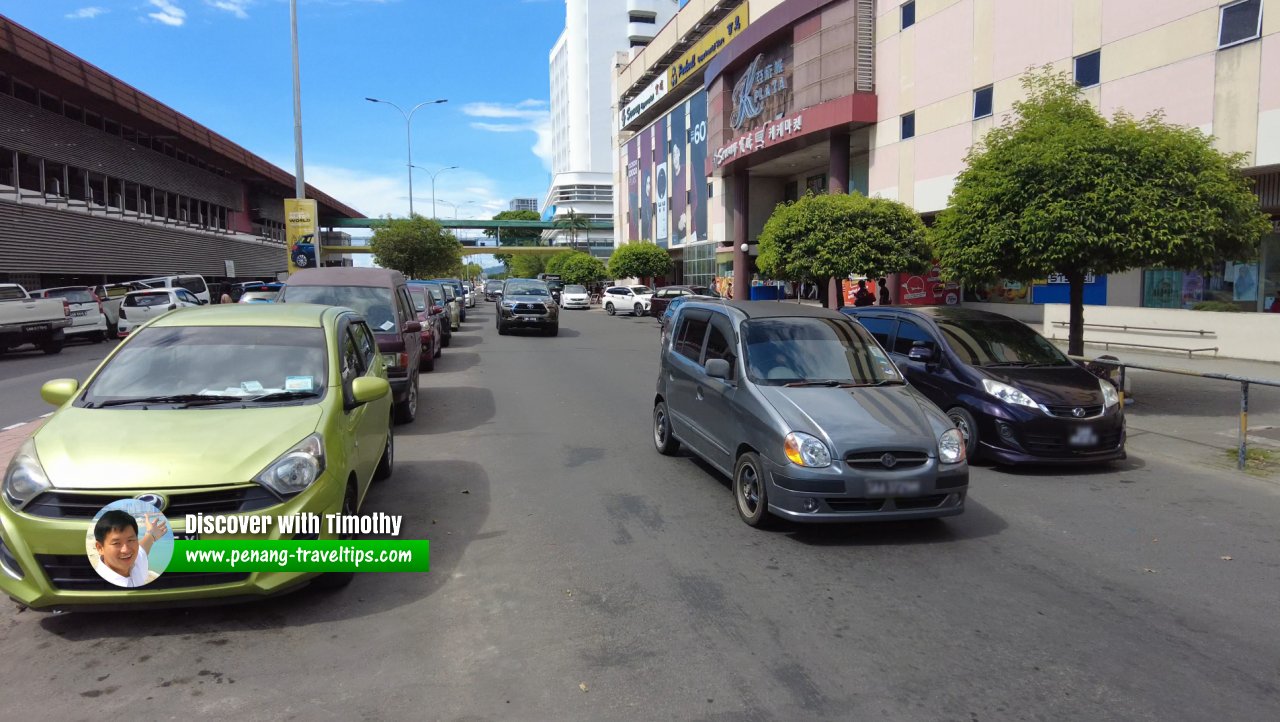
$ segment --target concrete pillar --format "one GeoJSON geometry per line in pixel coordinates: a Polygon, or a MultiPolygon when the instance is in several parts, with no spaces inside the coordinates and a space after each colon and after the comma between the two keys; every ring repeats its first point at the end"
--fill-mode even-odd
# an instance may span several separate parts
{"type": "Polygon", "coordinates": [[[748,243],[748,218],[749,176],[744,169],[733,176],[732,207],[733,230],[732,234],[733,250],[733,296],[735,300],[749,300],[750,296],[751,262],[749,254],[741,249],[748,243]]]}
{"type": "Polygon", "coordinates": [[[834,133],[829,139],[829,158],[828,187],[830,193],[848,193],[850,166],[850,137],[848,133],[834,133]]]}

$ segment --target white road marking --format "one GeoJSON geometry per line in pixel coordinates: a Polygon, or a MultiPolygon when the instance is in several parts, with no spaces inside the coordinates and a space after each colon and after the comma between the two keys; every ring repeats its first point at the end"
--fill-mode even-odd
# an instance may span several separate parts
{"type": "Polygon", "coordinates": [[[18,423],[9,425],[0,429],[0,431],[8,431],[13,429],[18,428],[26,424],[28,422],[20,422],[18,423]]]}
{"type": "Polygon", "coordinates": [[[54,412],[50,412],[40,416],[39,418],[47,418],[53,415],[54,412]]]}

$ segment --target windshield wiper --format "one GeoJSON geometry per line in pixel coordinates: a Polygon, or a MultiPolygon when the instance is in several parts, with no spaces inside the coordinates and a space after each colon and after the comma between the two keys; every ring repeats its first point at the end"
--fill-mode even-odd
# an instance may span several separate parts
{"type": "Polygon", "coordinates": [[[250,402],[262,402],[281,401],[311,398],[319,396],[319,392],[313,391],[289,390],[268,393],[246,399],[250,402]]]}
{"type": "Polygon", "coordinates": [[[984,364],[983,366],[988,368],[997,367],[1008,367],[1006,366],[1020,367],[1032,365],[1030,362],[1016,361],[1007,361],[1003,362],[995,362],[984,364]]]}
{"type": "Polygon", "coordinates": [[[907,381],[900,379],[885,379],[877,382],[865,383],[856,383],[846,384],[850,387],[878,387],[886,385],[905,385],[907,381]]]}
{"type": "Polygon", "coordinates": [[[175,395],[162,395],[143,397],[134,397],[108,400],[99,403],[94,406],[100,408],[135,404],[182,404],[187,407],[239,402],[243,401],[242,397],[220,395],[198,394],[179,394],[175,395]]]}
{"type": "Polygon", "coordinates": [[[797,381],[784,384],[787,387],[849,387],[855,385],[851,382],[829,379],[823,380],[813,380],[797,381]]]}

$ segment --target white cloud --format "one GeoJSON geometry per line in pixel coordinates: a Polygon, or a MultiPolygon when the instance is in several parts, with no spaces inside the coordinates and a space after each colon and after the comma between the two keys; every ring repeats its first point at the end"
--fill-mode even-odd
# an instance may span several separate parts
{"type": "Polygon", "coordinates": [[[104,8],[95,6],[92,6],[79,9],[64,16],[68,19],[92,19],[109,11],[104,8]]]}
{"type": "MultiPolygon", "coordinates": [[[[389,175],[335,166],[309,164],[305,169],[307,183],[370,217],[394,216],[403,218],[408,212],[408,195],[407,176],[400,174],[389,175]]],[[[458,218],[476,217],[487,218],[507,208],[507,200],[497,187],[497,182],[484,174],[461,169],[439,173],[435,185],[438,215],[442,218],[454,218],[456,204],[458,218]]],[[[431,182],[428,174],[420,170],[415,172],[415,213],[431,216],[431,182]]]]}
{"type": "Polygon", "coordinates": [[[513,104],[489,102],[478,102],[465,105],[462,109],[463,114],[471,117],[505,121],[500,123],[477,121],[471,123],[472,128],[489,132],[505,133],[520,132],[533,132],[537,138],[531,150],[542,162],[545,168],[550,170],[552,149],[550,113],[546,101],[529,99],[513,104]]]}
{"type": "Polygon", "coordinates": [[[186,16],[186,11],[179,7],[174,0],[149,0],[150,5],[157,8],[157,12],[148,13],[148,17],[163,24],[174,27],[182,26],[185,22],[186,16]]]}
{"type": "Polygon", "coordinates": [[[247,19],[249,16],[247,12],[247,8],[252,2],[252,0],[205,0],[205,3],[210,6],[230,13],[239,19],[247,19]]]}

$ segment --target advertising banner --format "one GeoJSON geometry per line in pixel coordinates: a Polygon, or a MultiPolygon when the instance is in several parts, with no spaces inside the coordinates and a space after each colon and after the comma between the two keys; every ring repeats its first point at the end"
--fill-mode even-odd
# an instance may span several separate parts
{"type": "Polygon", "coordinates": [[[620,127],[625,129],[629,124],[642,114],[658,100],[666,96],[668,77],[664,74],[655,79],[649,86],[624,107],[620,113],[620,127]]]}
{"type": "Polygon", "coordinates": [[[693,193],[690,197],[691,207],[688,212],[691,218],[693,231],[698,241],[706,241],[708,237],[708,184],[706,179],[707,169],[708,136],[707,123],[707,95],[705,91],[700,91],[689,99],[690,182],[693,193]]]}
{"type": "MultiPolygon", "coordinates": [[[[1038,304],[1052,303],[1065,304],[1070,302],[1070,289],[1069,282],[1063,274],[1051,274],[1045,282],[1037,282],[1032,291],[1032,302],[1038,304]]],[[[1083,302],[1087,305],[1107,305],[1107,276],[1101,275],[1087,274],[1084,279],[1083,289],[1083,302]]],[[[1178,294],[1182,288],[1178,286],[1170,288],[1170,295],[1174,300],[1174,307],[1176,307],[1178,294]]]]}
{"type": "Polygon", "coordinates": [[[671,180],[671,189],[669,195],[669,211],[671,219],[670,243],[674,246],[685,242],[691,227],[687,213],[688,203],[687,183],[689,174],[687,164],[689,157],[687,150],[688,136],[686,118],[688,103],[676,107],[669,117],[670,127],[670,148],[666,158],[671,180]]]}
{"type": "Polygon", "coordinates": [[[640,225],[638,239],[649,241],[653,241],[652,228],[653,206],[653,151],[654,129],[651,125],[640,134],[640,195],[639,199],[640,217],[640,225]]]}
{"type": "Polygon", "coordinates": [[[626,149],[627,197],[627,237],[622,240],[631,241],[639,238],[639,222],[641,210],[639,203],[640,191],[640,182],[639,137],[635,137],[627,143],[626,149]]]}
{"type": "Polygon", "coordinates": [[[941,280],[941,267],[935,262],[925,274],[918,275],[898,274],[898,287],[893,295],[896,303],[900,305],[916,306],[939,305],[958,305],[960,301],[960,290],[957,283],[941,280]]]}
{"type": "Polygon", "coordinates": [[[301,268],[314,267],[318,265],[319,254],[318,229],[318,212],[317,201],[310,199],[284,199],[284,207],[288,271],[292,273],[301,268]]]}
{"type": "Polygon", "coordinates": [[[667,247],[668,232],[668,209],[669,177],[667,161],[668,151],[670,143],[667,134],[668,119],[665,115],[654,124],[655,141],[653,161],[654,165],[653,175],[654,233],[653,240],[661,247],[667,247]]]}
{"type": "Polygon", "coordinates": [[[669,67],[667,76],[668,80],[667,88],[669,92],[699,71],[735,37],[748,26],[749,20],[748,3],[744,2],[725,17],[688,51],[669,67]]]}

